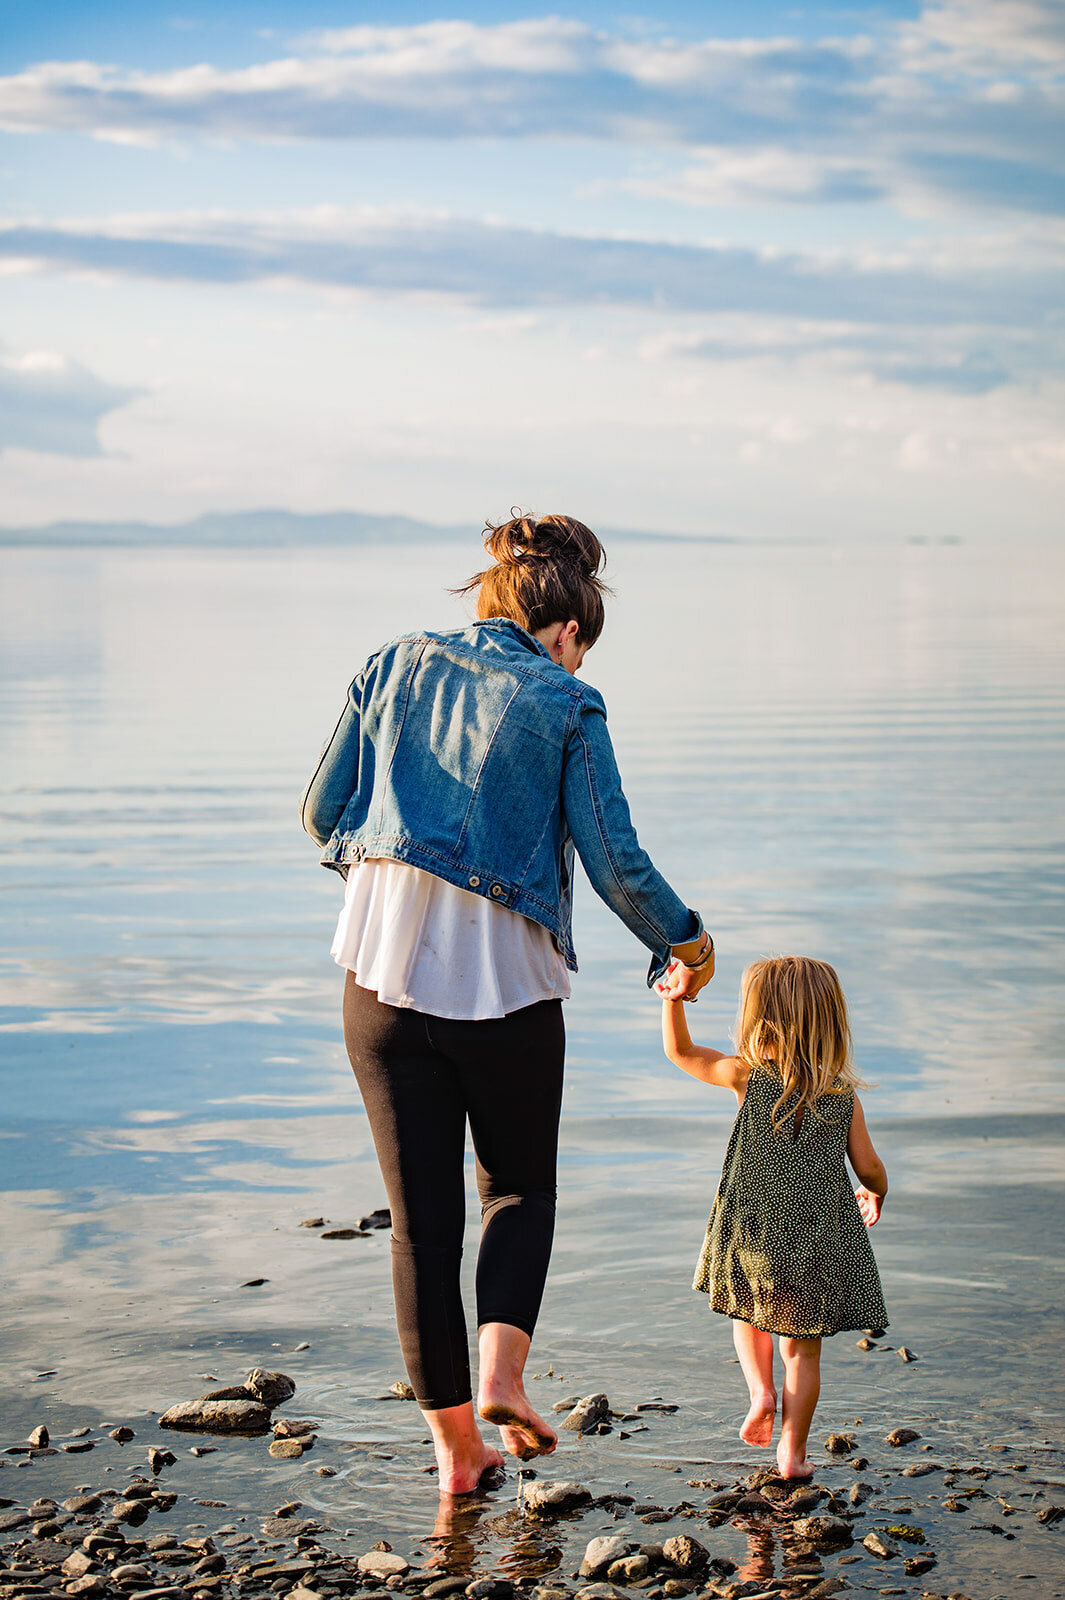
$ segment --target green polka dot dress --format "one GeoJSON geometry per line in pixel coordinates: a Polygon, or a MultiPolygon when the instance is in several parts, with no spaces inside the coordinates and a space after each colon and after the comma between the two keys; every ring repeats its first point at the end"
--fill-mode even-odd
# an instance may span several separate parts
{"type": "Polygon", "coordinates": [[[693,1286],[709,1295],[711,1309],[772,1333],[798,1337],[825,1336],[847,1330],[888,1326],[876,1261],[844,1163],[854,1100],[853,1090],[823,1095],[807,1106],[797,1134],[791,1119],[772,1130],[773,1111],[781,1092],[781,1080],[769,1070],[754,1068],[733,1127],[693,1286]]]}

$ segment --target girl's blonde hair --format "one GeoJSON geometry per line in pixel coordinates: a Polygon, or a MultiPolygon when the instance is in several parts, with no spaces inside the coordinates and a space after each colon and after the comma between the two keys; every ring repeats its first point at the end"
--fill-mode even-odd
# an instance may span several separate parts
{"type": "Polygon", "coordinates": [[[838,1093],[864,1086],[853,1065],[851,1035],[844,993],[834,968],[825,962],[806,957],[781,956],[754,962],[743,975],[737,1030],[737,1055],[751,1067],[766,1067],[780,1077],[783,1087],[773,1112],[773,1129],[806,1109],[816,1115],[815,1099],[826,1093],[838,1093]],[[795,1101],[785,1113],[782,1108],[794,1093],[795,1101]]]}

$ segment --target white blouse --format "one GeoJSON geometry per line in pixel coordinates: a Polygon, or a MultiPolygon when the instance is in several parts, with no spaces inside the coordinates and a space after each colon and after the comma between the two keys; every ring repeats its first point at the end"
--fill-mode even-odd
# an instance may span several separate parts
{"type": "Polygon", "coordinates": [[[547,929],[514,911],[408,864],[374,857],[350,868],[331,953],[338,964],[354,973],[360,986],[375,992],[382,1002],[449,1019],[476,1020],[502,1016],[544,999],[570,997],[569,972],[547,929]]]}

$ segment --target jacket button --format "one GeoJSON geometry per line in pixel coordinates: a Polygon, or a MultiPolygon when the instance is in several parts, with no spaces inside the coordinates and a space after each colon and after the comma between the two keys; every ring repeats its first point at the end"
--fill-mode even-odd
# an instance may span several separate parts
{"type": "Polygon", "coordinates": [[[472,888],[479,888],[481,881],[478,875],[471,875],[468,879],[468,885],[472,888]]]}
{"type": "Polygon", "coordinates": [[[495,883],[491,888],[490,892],[493,897],[500,897],[504,892],[501,886],[495,883]]]}

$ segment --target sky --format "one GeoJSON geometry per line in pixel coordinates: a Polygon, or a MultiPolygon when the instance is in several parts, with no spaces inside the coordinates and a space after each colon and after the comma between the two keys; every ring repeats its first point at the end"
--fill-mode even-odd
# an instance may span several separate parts
{"type": "Polygon", "coordinates": [[[667,0],[646,15],[596,1],[544,11],[519,3],[361,5],[358,0],[54,1],[45,7],[3,2],[0,20],[0,525],[41,525],[62,518],[178,523],[204,512],[273,507],[402,513],[444,523],[498,521],[513,507],[572,513],[595,525],[742,537],[1044,537],[1059,531],[1065,484],[1065,4],[1060,0],[938,0],[792,7],[765,0],[667,0]]]}

